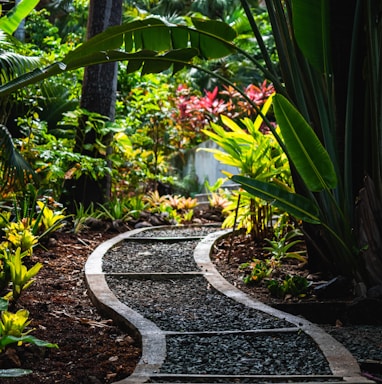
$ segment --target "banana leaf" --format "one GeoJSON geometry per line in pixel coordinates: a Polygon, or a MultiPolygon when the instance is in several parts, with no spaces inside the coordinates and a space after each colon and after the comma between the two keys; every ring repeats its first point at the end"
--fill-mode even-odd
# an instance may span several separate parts
{"type": "Polygon", "coordinates": [[[319,215],[319,211],[318,207],[312,200],[308,199],[301,195],[287,191],[286,189],[281,188],[274,184],[269,183],[238,175],[233,175],[231,180],[241,185],[241,187],[253,195],[269,202],[280,209],[287,212],[296,218],[312,224],[320,224],[321,222],[319,215]]]}
{"type": "Polygon", "coordinates": [[[20,3],[9,11],[6,16],[2,17],[0,20],[0,29],[9,34],[13,34],[16,30],[24,18],[29,15],[29,14],[36,6],[39,2],[39,0],[22,0],[20,3]]]}
{"type": "Polygon", "coordinates": [[[201,57],[206,59],[223,57],[235,51],[234,45],[230,42],[236,35],[233,29],[226,24],[218,21],[192,20],[198,29],[180,25],[171,25],[154,18],[143,19],[117,26],[114,26],[88,40],[64,57],[61,62],[56,62],[42,69],[36,69],[18,77],[0,87],[0,97],[8,95],[24,87],[60,73],[91,65],[117,61],[129,61],[128,71],[132,72],[142,68],[143,73],[156,73],[166,70],[172,66],[175,73],[190,63],[194,57],[201,57]]]}
{"type": "Polygon", "coordinates": [[[273,100],[274,110],[277,122],[279,125],[288,155],[306,185],[310,191],[317,192],[324,190],[329,190],[335,188],[337,184],[337,178],[333,164],[326,150],[313,130],[300,113],[283,95],[274,95],[273,100]]]}
{"type": "Polygon", "coordinates": [[[329,9],[328,0],[292,0],[293,27],[296,40],[299,47],[303,53],[305,58],[321,73],[329,73],[331,60],[330,55],[330,42],[329,9]]]}

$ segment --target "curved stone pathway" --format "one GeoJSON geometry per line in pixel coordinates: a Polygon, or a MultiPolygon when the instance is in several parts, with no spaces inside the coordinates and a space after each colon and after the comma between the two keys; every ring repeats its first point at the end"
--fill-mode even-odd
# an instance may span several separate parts
{"type": "Polygon", "coordinates": [[[130,231],[119,235],[100,245],[90,256],[85,266],[85,276],[90,296],[98,309],[131,331],[142,342],[142,356],[133,374],[117,384],[164,383],[338,383],[373,383],[361,375],[357,362],[347,349],[319,327],[300,317],[291,315],[258,302],[230,284],[219,274],[210,260],[211,248],[217,239],[227,232],[211,227],[202,227],[198,232],[184,226],[174,229],[168,238],[168,228],[155,227],[130,231]],[[212,361],[220,359],[230,361],[225,368],[213,367],[212,361]],[[309,361],[322,359],[322,364],[317,367],[309,361]],[[167,294],[159,298],[156,293],[164,288],[167,294]],[[155,252],[156,248],[163,249],[165,243],[166,252],[155,252]],[[179,257],[172,261],[175,252],[179,257]],[[291,344],[296,347],[291,351],[291,344]]]}

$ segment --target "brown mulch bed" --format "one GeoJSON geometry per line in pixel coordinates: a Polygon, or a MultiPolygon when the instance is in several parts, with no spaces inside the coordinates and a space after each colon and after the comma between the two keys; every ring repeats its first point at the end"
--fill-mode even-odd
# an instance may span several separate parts
{"type": "Polygon", "coordinates": [[[31,335],[59,345],[59,349],[41,348],[29,345],[9,347],[6,352],[0,355],[0,369],[20,367],[33,370],[32,374],[19,378],[0,379],[2,383],[22,384],[45,383],[107,384],[123,379],[132,373],[140,357],[141,351],[138,343],[129,334],[118,327],[110,320],[101,317],[87,295],[83,270],[86,261],[91,252],[97,245],[116,234],[115,232],[84,231],[77,235],[64,232],[56,233],[43,248],[39,247],[34,251],[33,262],[41,262],[44,266],[40,271],[33,285],[24,292],[13,311],[22,308],[30,310],[31,327],[36,328],[31,335]]]}

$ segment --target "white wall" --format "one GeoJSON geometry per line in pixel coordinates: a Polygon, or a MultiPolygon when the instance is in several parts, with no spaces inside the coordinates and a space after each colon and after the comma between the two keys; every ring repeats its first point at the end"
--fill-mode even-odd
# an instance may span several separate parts
{"type": "Polygon", "coordinates": [[[211,140],[209,140],[202,143],[188,152],[187,152],[185,165],[183,169],[183,176],[189,175],[195,171],[199,184],[202,186],[207,178],[209,184],[213,185],[218,179],[226,177],[221,171],[224,170],[234,174],[239,174],[238,168],[222,164],[215,159],[213,153],[208,152],[201,150],[197,150],[200,148],[206,148],[221,149],[216,143],[211,140]]]}

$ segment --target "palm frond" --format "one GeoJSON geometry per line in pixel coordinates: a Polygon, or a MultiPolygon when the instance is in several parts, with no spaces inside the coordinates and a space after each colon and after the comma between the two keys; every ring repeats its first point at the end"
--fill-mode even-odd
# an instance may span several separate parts
{"type": "Polygon", "coordinates": [[[17,150],[14,146],[12,138],[6,126],[0,125],[0,174],[1,176],[0,191],[3,191],[7,188],[18,186],[22,188],[30,181],[35,178],[35,174],[33,170],[27,162],[17,150]]]}
{"type": "Polygon", "coordinates": [[[4,84],[8,82],[16,77],[37,67],[41,63],[41,59],[37,57],[30,57],[26,56],[16,53],[8,51],[0,51],[0,84],[4,84]]]}
{"type": "Polygon", "coordinates": [[[41,64],[41,58],[34,56],[26,56],[22,54],[18,53],[18,49],[21,43],[0,29],[0,84],[3,84],[24,73],[33,69],[37,67],[41,64]]]}

